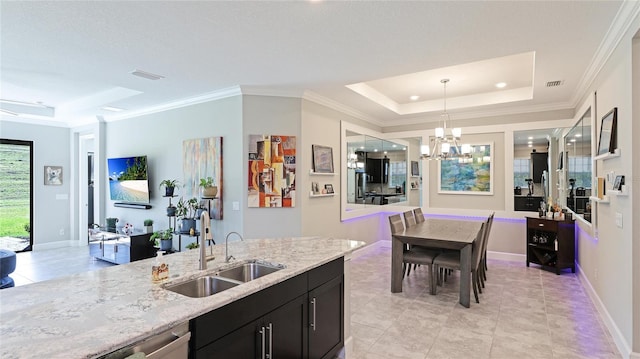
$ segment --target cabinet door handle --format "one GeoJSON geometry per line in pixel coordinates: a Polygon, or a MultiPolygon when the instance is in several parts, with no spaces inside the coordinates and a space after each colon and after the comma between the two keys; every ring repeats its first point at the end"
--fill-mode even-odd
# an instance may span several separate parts
{"type": "Polygon", "coordinates": [[[114,253],[117,253],[118,251],[118,247],[116,244],[114,247],[114,253]]]}
{"type": "Polygon", "coordinates": [[[261,335],[261,358],[264,359],[265,359],[266,350],[265,345],[265,328],[266,327],[262,326],[259,332],[261,335]]]}
{"type": "Polygon", "coordinates": [[[312,309],[312,321],[310,325],[312,327],[313,331],[316,331],[316,299],[314,296],[311,301],[312,309]]]}
{"type": "Polygon", "coordinates": [[[269,323],[267,330],[269,333],[268,342],[268,346],[269,350],[267,354],[266,355],[266,359],[272,359],[274,358],[273,353],[273,327],[272,323],[269,323]]]}
{"type": "Polygon", "coordinates": [[[101,251],[103,248],[103,243],[101,240],[100,245],[99,247],[101,251]]]}

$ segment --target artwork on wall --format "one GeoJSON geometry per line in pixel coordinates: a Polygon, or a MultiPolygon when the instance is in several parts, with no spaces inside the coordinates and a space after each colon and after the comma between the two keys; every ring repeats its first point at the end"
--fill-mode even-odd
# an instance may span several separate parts
{"type": "Polygon", "coordinates": [[[44,166],[44,185],[63,185],[63,170],[62,166],[44,166]]]}
{"type": "Polygon", "coordinates": [[[438,193],[445,194],[460,194],[493,195],[493,143],[479,144],[471,145],[472,149],[470,157],[438,161],[438,193]]]}
{"type": "Polygon", "coordinates": [[[223,168],[222,137],[210,137],[208,138],[192,139],[183,141],[183,172],[184,176],[183,189],[183,194],[186,198],[199,197],[201,196],[199,184],[201,178],[213,177],[214,181],[214,185],[218,187],[217,195],[212,199],[208,200],[204,200],[202,204],[209,208],[209,214],[212,219],[223,219],[223,177],[222,170],[223,168]]]}
{"type": "Polygon", "coordinates": [[[617,127],[617,108],[614,108],[606,114],[602,119],[601,123],[599,141],[598,146],[598,150],[597,155],[603,155],[609,153],[614,153],[617,147],[617,135],[616,131],[617,127]]]}
{"type": "Polygon", "coordinates": [[[248,207],[295,207],[296,136],[270,135],[249,135],[248,162],[248,207]]]}
{"type": "Polygon", "coordinates": [[[411,176],[416,177],[420,175],[419,172],[419,162],[417,161],[411,161],[411,176]]]}
{"type": "Polygon", "coordinates": [[[332,148],[327,146],[316,145],[312,145],[313,159],[313,171],[317,173],[333,173],[334,171],[333,161],[332,148]]]}

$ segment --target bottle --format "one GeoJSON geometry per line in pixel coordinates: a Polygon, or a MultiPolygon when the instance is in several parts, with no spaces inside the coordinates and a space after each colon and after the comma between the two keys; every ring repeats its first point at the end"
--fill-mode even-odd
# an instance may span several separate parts
{"type": "Polygon", "coordinates": [[[554,250],[557,251],[558,251],[558,241],[557,236],[554,241],[554,250]]]}
{"type": "Polygon", "coordinates": [[[160,282],[166,279],[168,279],[169,275],[169,266],[163,261],[162,256],[164,253],[164,251],[157,251],[156,262],[154,266],[152,266],[152,282],[160,282]]]}

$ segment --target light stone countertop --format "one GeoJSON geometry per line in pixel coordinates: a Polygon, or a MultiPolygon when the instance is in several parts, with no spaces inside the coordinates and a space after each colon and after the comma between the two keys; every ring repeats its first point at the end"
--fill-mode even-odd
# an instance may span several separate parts
{"type": "Polygon", "coordinates": [[[352,252],[366,243],[358,241],[320,237],[296,237],[298,238],[254,239],[229,243],[229,252],[237,259],[229,264],[224,263],[224,244],[212,246],[215,259],[208,262],[207,272],[198,270],[198,249],[163,256],[163,261],[169,265],[169,279],[162,284],[154,284],[151,280],[151,268],[156,262],[154,258],[42,282],[0,290],[0,357],[4,359],[15,358],[91,358],[103,355],[168,329],[203,314],[352,252]],[[191,298],[163,289],[164,284],[179,282],[251,259],[286,265],[284,269],[205,298],[191,298]]]}

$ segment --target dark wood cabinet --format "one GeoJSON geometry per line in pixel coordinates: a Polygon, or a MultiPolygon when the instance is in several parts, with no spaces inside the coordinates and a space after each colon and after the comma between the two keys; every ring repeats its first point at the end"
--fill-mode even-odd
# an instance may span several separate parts
{"type": "Polygon", "coordinates": [[[192,338],[190,344],[190,358],[333,358],[344,345],[344,258],[339,258],[333,261],[229,304],[194,319],[190,323],[192,338]],[[311,317],[315,310],[315,322],[311,317]]]}
{"type": "Polygon", "coordinates": [[[366,172],[369,176],[368,183],[388,183],[389,159],[387,158],[367,158],[366,163],[366,172]]]}
{"type": "Polygon", "coordinates": [[[544,170],[548,171],[548,153],[534,152],[531,153],[532,173],[532,178],[534,183],[542,183],[542,174],[544,170]]]}
{"type": "Polygon", "coordinates": [[[561,269],[570,268],[575,274],[575,220],[564,221],[542,218],[527,217],[527,229],[526,233],[527,247],[527,254],[526,265],[529,266],[532,262],[555,270],[556,274],[560,274],[561,269]]]}

